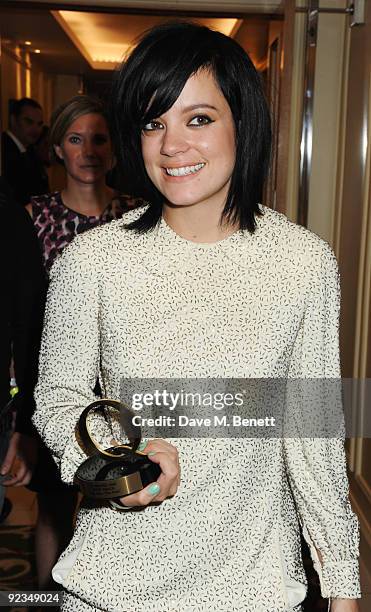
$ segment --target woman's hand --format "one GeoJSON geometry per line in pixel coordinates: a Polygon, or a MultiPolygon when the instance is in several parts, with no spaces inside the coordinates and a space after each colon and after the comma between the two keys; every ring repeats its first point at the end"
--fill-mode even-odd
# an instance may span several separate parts
{"type": "Polygon", "coordinates": [[[30,436],[15,432],[11,437],[7,453],[1,467],[1,475],[9,477],[1,483],[5,486],[25,486],[31,481],[32,475],[37,459],[38,443],[36,439],[30,436]]]}
{"type": "Polygon", "coordinates": [[[164,500],[168,497],[176,494],[180,481],[180,469],[178,452],[176,447],[162,439],[155,439],[148,442],[145,447],[140,449],[143,453],[147,454],[150,460],[160,465],[162,473],[156,482],[149,485],[139,492],[120,498],[120,503],[127,507],[140,506],[145,506],[154,501],[159,502],[164,500]]]}
{"type": "Polygon", "coordinates": [[[331,600],[331,604],[330,611],[333,612],[359,612],[360,610],[357,599],[351,599],[335,598],[331,600]]]}

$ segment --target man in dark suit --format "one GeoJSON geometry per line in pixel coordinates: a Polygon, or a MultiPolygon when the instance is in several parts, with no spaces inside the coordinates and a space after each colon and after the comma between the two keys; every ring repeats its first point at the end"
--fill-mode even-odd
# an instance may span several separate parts
{"type": "Polygon", "coordinates": [[[1,144],[2,174],[12,190],[14,199],[20,204],[25,205],[30,202],[30,196],[39,195],[49,192],[48,176],[41,161],[34,150],[33,146],[38,140],[41,134],[43,126],[43,115],[41,105],[31,98],[23,98],[12,103],[10,110],[10,128],[2,134],[1,144]]]}
{"type": "Polygon", "coordinates": [[[0,497],[0,516],[4,498],[5,486],[15,485],[19,486],[29,484],[36,459],[37,445],[36,433],[31,421],[34,405],[33,391],[37,378],[38,357],[42,327],[46,287],[46,281],[43,263],[37,239],[31,219],[26,210],[13,201],[8,186],[0,176],[0,285],[2,292],[0,303],[0,497]],[[6,408],[10,398],[10,364],[13,357],[14,370],[19,391],[13,401],[13,408],[16,412],[15,424],[6,408]]]}

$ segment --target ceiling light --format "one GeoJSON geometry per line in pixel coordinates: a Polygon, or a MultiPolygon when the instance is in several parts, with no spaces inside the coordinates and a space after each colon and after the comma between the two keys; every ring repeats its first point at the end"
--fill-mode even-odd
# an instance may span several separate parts
{"type": "Polygon", "coordinates": [[[41,50],[40,49],[36,49],[33,51],[37,54],[40,54],[41,52],[41,50]]]}
{"type": "MultiPolygon", "coordinates": [[[[122,60],[124,55],[129,51],[137,37],[145,30],[167,20],[163,17],[157,16],[118,15],[99,13],[90,13],[67,10],[52,11],[53,16],[64,31],[93,69],[114,70],[122,60]]],[[[234,18],[199,18],[199,22],[209,26],[227,36],[236,31],[240,21],[234,18]]]]}
{"type": "Polygon", "coordinates": [[[31,46],[32,44],[32,42],[28,40],[24,41],[24,44],[28,46],[31,46]]]}

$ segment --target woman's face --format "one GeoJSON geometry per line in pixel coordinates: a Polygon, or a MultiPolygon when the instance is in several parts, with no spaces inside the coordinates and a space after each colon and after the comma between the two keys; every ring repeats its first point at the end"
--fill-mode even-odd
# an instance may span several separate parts
{"type": "Polygon", "coordinates": [[[73,178],[77,182],[85,184],[92,184],[104,180],[107,172],[111,167],[112,161],[112,153],[110,137],[106,121],[102,115],[94,113],[89,113],[78,118],[71,123],[64,136],[61,146],[56,146],[55,149],[57,154],[64,162],[66,170],[68,176],[73,178]]]}
{"type": "Polygon", "coordinates": [[[156,117],[144,127],[141,138],[143,159],[147,173],[154,184],[163,195],[167,202],[174,205],[212,205],[223,209],[226,199],[235,162],[235,130],[233,117],[229,106],[211,72],[207,70],[202,70],[189,78],[174,105],[160,117],[156,117]]]}

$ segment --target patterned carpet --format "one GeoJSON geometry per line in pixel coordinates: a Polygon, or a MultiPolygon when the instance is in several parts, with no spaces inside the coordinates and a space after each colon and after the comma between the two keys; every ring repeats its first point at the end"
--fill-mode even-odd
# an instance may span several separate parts
{"type": "MultiPolygon", "coordinates": [[[[0,525],[0,590],[8,591],[17,590],[36,590],[34,577],[36,574],[35,562],[33,550],[33,528],[30,526],[8,526],[0,525]]],[[[25,610],[25,608],[1,607],[1,612],[5,611],[10,612],[19,612],[25,610]]],[[[35,607],[30,609],[35,611],[35,607]]]]}
{"type": "MultiPolygon", "coordinates": [[[[36,574],[33,546],[34,542],[33,528],[29,526],[2,526],[0,528],[0,590],[36,590],[35,578],[36,574]]],[[[302,550],[305,569],[309,585],[308,594],[304,604],[304,612],[327,612],[327,600],[321,599],[317,574],[314,570],[307,546],[302,539],[302,550]]],[[[24,612],[26,608],[17,608],[1,607],[1,612],[24,612]]],[[[31,611],[35,612],[37,608],[30,608],[31,611]]],[[[51,608],[43,608],[43,610],[51,610],[51,608]]]]}

